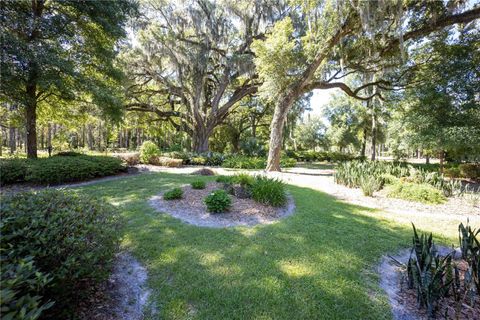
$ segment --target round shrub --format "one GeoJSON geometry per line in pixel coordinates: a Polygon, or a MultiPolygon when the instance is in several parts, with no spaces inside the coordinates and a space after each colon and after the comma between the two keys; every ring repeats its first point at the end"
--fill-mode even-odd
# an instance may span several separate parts
{"type": "Polygon", "coordinates": [[[144,141],[140,148],[140,161],[143,163],[148,164],[154,162],[156,157],[160,154],[160,151],[158,147],[154,142],[150,141],[144,141]]]}
{"type": "Polygon", "coordinates": [[[218,189],[209,194],[206,198],[205,196],[204,202],[207,206],[207,210],[212,213],[221,213],[229,210],[229,209],[231,205],[231,199],[230,197],[225,190],[218,189]]]}
{"type": "Polygon", "coordinates": [[[241,174],[237,174],[232,177],[232,182],[236,184],[239,184],[244,187],[250,188],[254,183],[255,182],[255,178],[252,176],[248,174],[244,173],[239,173],[241,174]]]}
{"type": "Polygon", "coordinates": [[[251,188],[252,198],[256,201],[265,204],[278,207],[286,204],[287,200],[284,184],[280,180],[266,177],[264,176],[257,176],[251,188]]]}
{"type": "Polygon", "coordinates": [[[446,198],[443,193],[439,190],[428,184],[421,184],[405,182],[398,182],[388,187],[387,194],[388,197],[398,198],[406,200],[420,202],[430,204],[440,204],[445,202],[446,198]]]}
{"type": "Polygon", "coordinates": [[[192,188],[195,189],[205,189],[206,185],[205,181],[200,180],[196,180],[191,183],[192,188]]]}
{"type": "Polygon", "coordinates": [[[54,302],[54,306],[47,310],[51,318],[61,318],[60,313],[67,315],[75,308],[75,302],[84,297],[85,291],[96,282],[104,280],[109,274],[114,256],[118,246],[119,217],[114,207],[100,200],[73,192],[61,190],[46,190],[35,192],[28,192],[5,196],[0,204],[1,222],[0,227],[1,233],[2,271],[1,275],[2,291],[1,314],[2,318],[8,314],[16,314],[23,309],[35,314],[44,312],[54,302]]]}
{"type": "Polygon", "coordinates": [[[183,195],[183,190],[180,188],[174,188],[164,193],[163,198],[163,199],[167,200],[171,200],[182,199],[183,195]]]}

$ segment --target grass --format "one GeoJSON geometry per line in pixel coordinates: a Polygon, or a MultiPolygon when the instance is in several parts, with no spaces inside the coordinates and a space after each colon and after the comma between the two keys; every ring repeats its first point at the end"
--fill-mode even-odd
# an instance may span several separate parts
{"type": "MultiPolygon", "coordinates": [[[[186,184],[198,179],[213,181],[215,177],[202,177],[161,173],[139,175],[111,182],[106,182],[80,188],[84,192],[102,196],[121,209],[126,220],[122,245],[144,263],[148,270],[152,299],[159,313],[154,318],[171,319],[390,319],[391,315],[386,296],[378,287],[378,279],[374,271],[382,255],[409,246],[412,233],[408,221],[401,223],[383,218],[379,212],[340,202],[325,194],[310,189],[286,186],[295,199],[297,207],[296,214],[277,223],[250,228],[240,227],[221,229],[195,227],[155,211],[148,205],[147,199],[165,190],[186,184]]],[[[452,243],[456,241],[456,232],[446,236],[442,234],[442,243],[452,243]]],[[[432,227],[431,223],[426,220],[424,227],[432,227]]]]}

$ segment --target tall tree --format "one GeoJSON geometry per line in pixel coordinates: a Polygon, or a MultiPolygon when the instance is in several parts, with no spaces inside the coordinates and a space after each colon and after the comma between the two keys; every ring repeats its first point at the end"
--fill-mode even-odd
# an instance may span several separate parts
{"type": "Polygon", "coordinates": [[[465,27],[458,32],[450,34],[443,33],[436,37],[432,38],[429,45],[418,46],[412,53],[412,59],[422,61],[428,59],[429,63],[421,65],[416,72],[414,79],[415,85],[409,87],[395,98],[400,101],[392,102],[395,106],[395,120],[392,124],[392,138],[396,138],[412,149],[421,149],[432,152],[442,161],[446,153],[453,157],[462,158],[468,155],[472,156],[472,160],[480,155],[480,89],[480,35],[479,28],[465,27]]]}
{"type": "Polygon", "coordinates": [[[253,40],[262,38],[266,20],[270,17],[276,15],[268,1],[213,1],[209,0],[167,1],[150,0],[144,9],[148,22],[138,37],[139,45],[133,48],[126,56],[131,80],[128,89],[130,99],[127,104],[128,110],[153,112],[161,119],[168,121],[180,130],[187,132],[192,138],[194,152],[203,152],[208,150],[208,139],[215,127],[222,123],[234,106],[243,98],[256,92],[258,85],[250,46],[253,40]]]}
{"type": "Polygon", "coordinates": [[[270,144],[267,171],[280,171],[280,157],[285,119],[295,100],[307,92],[316,89],[339,88],[352,97],[367,100],[380,95],[380,91],[374,90],[370,95],[365,91],[375,86],[382,89],[390,88],[399,80],[396,74],[387,79],[388,72],[384,77],[356,87],[349,86],[342,79],[354,73],[381,72],[401,63],[409,51],[403,50],[413,41],[436,31],[457,23],[468,23],[480,17],[480,7],[461,10],[455,7],[456,1],[443,2],[439,1],[425,2],[420,7],[416,1],[353,1],[320,0],[316,1],[298,1],[297,12],[300,23],[288,17],[277,22],[265,40],[256,40],[253,46],[260,78],[263,83],[261,92],[275,100],[276,104],[271,129],[270,144]]]}
{"type": "Polygon", "coordinates": [[[115,46],[118,40],[125,36],[124,28],[129,13],[136,8],[133,0],[111,1],[102,1],[54,0],[50,1],[42,0],[5,0],[0,3],[2,13],[1,18],[0,31],[2,39],[0,98],[4,101],[21,106],[24,110],[27,135],[27,154],[29,158],[37,158],[37,108],[39,103],[53,97],[65,101],[74,100],[80,93],[88,93],[88,99],[101,106],[106,110],[113,111],[120,105],[115,89],[115,81],[119,79],[120,73],[113,63],[116,53],[115,46]]]}

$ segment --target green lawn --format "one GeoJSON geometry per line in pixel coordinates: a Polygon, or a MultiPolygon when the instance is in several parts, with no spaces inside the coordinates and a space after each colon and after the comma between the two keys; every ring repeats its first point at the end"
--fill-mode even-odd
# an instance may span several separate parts
{"type": "MultiPolygon", "coordinates": [[[[340,202],[327,195],[310,189],[288,186],[295,199],[297,207],[296,214],[275,224],[248,228],[240,227],[224,229],[201,228],[185,224],[168,216],[154,211],[147,203],[147,199],[165,189],[188,183],[200,177],[194,176],[167,174],[146,174],[80,188],[84,191],[104,197],[121,209],[125,218],[123,245],[145,264],[148,269],[153,301],[159,313],[155,318],[168,319],[391,319],[386,296],[380,291],[374,269],[383,254],[408,246],[410,242],[411,230],[408,225],[399,225],[380,217],[378,212],[340,202]]],[[[213,177],[201,177],[207,181],[213,177]]]]}

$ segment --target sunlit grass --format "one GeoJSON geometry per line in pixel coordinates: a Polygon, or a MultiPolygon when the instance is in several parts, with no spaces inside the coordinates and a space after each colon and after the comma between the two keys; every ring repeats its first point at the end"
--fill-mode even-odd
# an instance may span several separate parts
{"type": "MultiPolygon", "coordinates": [[[[148,204],[147,200],[159,192],[197,180],[198,176],[167,174],[146,174],[84,187],[83,191],[100,196],[117,205],[125,218],[123,247],[133,252],[148,268],[152,299],[159,313],[155,318],[168,319],[391,319],[387,298],[378,287],[378,279],[374,271],[382,255],[410,245],[411,231],[409,221],[396,221],[384,216],[381,212],[343,203],[325,194],[310,189],[288,186],[289,191],[295,199],[297,207],[296,214],[277,223],[249,228],[241,227],[222,229],[202,228],[185,224],[167,215],[156,212],[148,204]]],[[[433,231],[446,243],[455,243],[456,233],[440,233],[432,221],[426,221],[420,228],[433,231]]],[[[212,181],[213,177],[200,177],[212,181]]]]}

